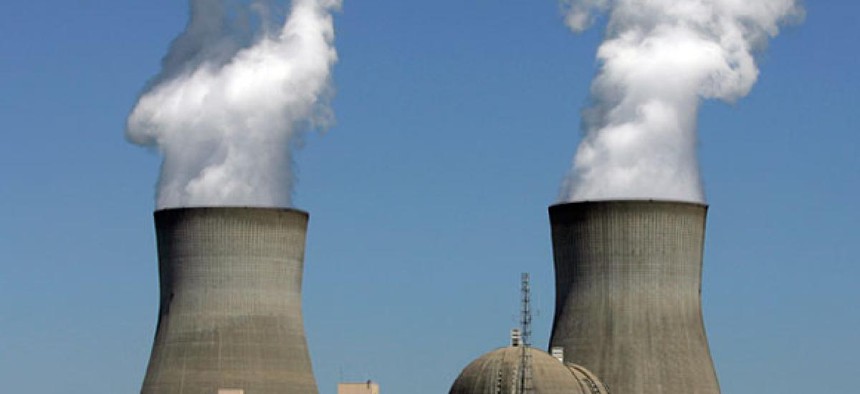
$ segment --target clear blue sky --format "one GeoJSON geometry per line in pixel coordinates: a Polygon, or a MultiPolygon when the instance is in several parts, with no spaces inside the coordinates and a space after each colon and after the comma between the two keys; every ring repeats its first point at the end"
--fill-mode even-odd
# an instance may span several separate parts
{"type": "MultiPolygon", "coordinates": [[[[460,369],[476,356],[507,343],[508,330],[516,324],[519,272],[533,275],[536,344],[546,346],[553,305],[552,263],[546,207],[554,201],[579,137],[579,116],[593,72],[599,29],[576,37],[565,28],[554,0],[440,0],[431,2],[346,0],[336,24],[341,61],[335,68],[337,124],[327,133],[310,135],[296,158],[300,172],[295,205],[311,213],[305,280],[305,323],[320,393],[334,393],[338,378],[379,381],[385,393],[435,394],[446,391],[460,369]]],[[[158,284],[152,213],[160,157],[123,141],[124,120],[144,82],[156,73],[169,42],[185,25],[188,9],[184,0],[50,1],[10,1],[0,14],[0,208],[0,383],[8,392],[118,394],[139,391],[156,323],[158,284]]],[[[706,325],[723,392],[730,394],[757,393],[854,392],[860,363],[860,268],[858,264],[860,171],[860,5],[853,0],[808,1],[806,23],[784,30],[761,58],[762,77],[750,96],[735,104],[707,103],[700,114],[701,160],[710,210],[705,256],[704,307],[706,325]]]]}

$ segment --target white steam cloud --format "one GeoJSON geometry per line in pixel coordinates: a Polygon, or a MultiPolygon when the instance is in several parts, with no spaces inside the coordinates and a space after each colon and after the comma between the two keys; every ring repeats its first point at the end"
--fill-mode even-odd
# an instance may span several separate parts
{"type": "Polygon", "coordinates": [[[162,63],[162,69],[140,97],[128,118],[126,136],[133,143],[158,149],[164,155],[157,196],[157,208],[196,206],[256,206],[279,207],[290,206],[294,177],[292,169],[291,149],[304,129],[325,127],[331,117],[328,105],[332,67],[336,61],[332,12],[340,6],[340,0],[294,0],[287,13],[276,1],[206,0],[190,0],[191,16],[185,31],[176,38],[162,63]]]}
{"type": "Polygon", "coordinates": [[[700,100],[714,98],[731,102],[748,94],[759,76],[754,53],[764,48],[768,39],[778,34],[780,24],[790,19],[802,17],[803,10],[796,0],[562,0],[567,25],[577,33],[591,26],[599,16],[608,13],[605,38],[597,53],[600,69],[591,87],[591,106],[583,112],[584,137],[577,150],[572,169],[562,188],[561,199],[565,201],[616,199],[665,199],[701,202],[704,198],[696,156],[696,123],[700,100]]]}

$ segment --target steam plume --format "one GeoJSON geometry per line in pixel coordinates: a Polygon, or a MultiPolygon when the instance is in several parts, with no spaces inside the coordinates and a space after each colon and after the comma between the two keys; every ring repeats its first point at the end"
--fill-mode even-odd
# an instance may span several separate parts
{"type": "Polygon", "coordinates": [[[340,6],[340,0],[294,0],[286,17],[276,1],[208,0],[190,0],[191,16],[185,31],[176,38],[162,63],[162,70],[150,83],[134,107],[127,121],[126,137],[133,143],[158,149],[164,156],[158,190],[157,208],[189,206],[290,206],[293,179],[291,149],[301,131],[308,128],[325,127],[331,116],[327,106],[330,90],[331,69],[338,57],[333,46],[334,32],[331,12],[340,6]]]}
{"type": "Polygon", "coordinates": [[[731,102],[748,94],[759,75],[754,54],[779,32],[779,25],[790,18],[801,18],[803,11],[795,0],[562,0],[567,25],[576,32],[586,30],[600,14],[609,13],[605,37],[596,54],[601,67],[591,87],[591,106],[583,112],[584,137],[577,150],[572,169],[562,188],[561,199],[565,201],[640,198],[683,200],[700,202],[704,200],[696,156],[696,124],[700,99],[714,98],[731,102]]]}

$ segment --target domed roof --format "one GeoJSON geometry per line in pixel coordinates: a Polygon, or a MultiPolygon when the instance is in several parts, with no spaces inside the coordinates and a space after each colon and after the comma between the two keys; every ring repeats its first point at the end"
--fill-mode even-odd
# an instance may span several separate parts
{"type": "Polygon", "coordinates": [[[566,363],[566,365],[573,374],[581,388],[583,393],[608,394],[609,392],[608,387],[603,383],[592,373],[583,367],[572,363],[566,363]]]}
{"type": "MultiPolygon", "coordinates": [[[[449,394],[514,394],[521,373],[522,347],[511,346],[504,348],[500,348],[483,355],[468,365],[461,373],[452,385],[449,394]]],[[[604,394],[608,392],[603,384],[598,381],[594,375],[581,367],[573,365],[567,366],[551,355],[538,349],[527,347],[527,353],[531,360],[531,394],[604,394]]]]}

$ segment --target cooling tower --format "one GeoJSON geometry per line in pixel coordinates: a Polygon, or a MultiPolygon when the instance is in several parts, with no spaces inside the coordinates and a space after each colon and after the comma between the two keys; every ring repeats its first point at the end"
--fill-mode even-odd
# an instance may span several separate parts
{"type": "Polygon", "coordinates": [[[306,394],[317,393],[304,331],[301,307],[301,285],[308,214],[297,210],[261,208],[182,208],[156,211],[154,215],[157,235],[160,281],[160,303],[158,325],[151,356],[142,389],[142,394],[208,394],[231,393],[256,394],[306,394]]]}
{"type": "Polygon", "coordinates": [[[560,204],[549,208],[556,275],[556,305],[550,347],[564,347],[565,361],[584,366],[601,378],[614,394],[716,394],[720,392],[704,329],[701,305],[701,282],[703,243],[707,206],[693,203],[658,201],[602,201],[560,204]]]}

